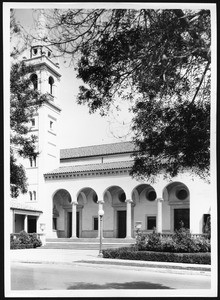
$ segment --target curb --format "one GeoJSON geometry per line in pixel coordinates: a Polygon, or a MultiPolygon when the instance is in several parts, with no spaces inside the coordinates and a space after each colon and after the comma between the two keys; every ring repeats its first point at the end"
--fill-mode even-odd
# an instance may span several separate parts
{"type": "Polygon", "coordinates": [[[155,262],[140,262],[120,261],[116,260],[118,261],[110,260],[112,261],[102,260],[89,260],[85,259],[68,261],[36,260],[32,259],[34,260],[12,260],[12,262],[17,263],[28,263],[33,264],[31,263],[42,264],[44,263],[49,264],[81,264],[90,265],[119,266],[130,267],[141,268],[141,269],[145,268],[156,269],[159,271],[163,271],[170,272],[170,271],[181,272],[181,273],[185,271],[190,272],[197,272],[206,273],[206,275],[211,275],[211,268],[210,266],[204,267],[203,265],[201,266],[193,266],[188,264],[187,266],[179,265],[159,264],[155,262]]]}
{"type": "Polygon", "coordinates": [[[111,260],[113,261],[106,261],[108,260],[103,261],[97,260],[98,261],[92,260],[83,260],[79,261],[80,260],[74,262],[82,263],[95,264],[114,265],[127,266],[131,266],[143,268],[151,268],[166,269],[171,270],[169,269],[178,270],[196,271],[207,272],[211,272],[211,268],[210,266],[204,267],[203,265],[201,266],[197,265],[199,266],[186,265],[186,266],[179,265],[159,264],[158,264],[155,262],[147,262],[141,261],[140,263],[127,261],[118,261],[111,260]]]}

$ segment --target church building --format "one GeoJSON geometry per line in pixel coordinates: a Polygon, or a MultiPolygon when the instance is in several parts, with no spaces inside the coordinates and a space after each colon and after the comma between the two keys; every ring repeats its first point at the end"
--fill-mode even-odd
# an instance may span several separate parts
{"type": "Polygon", "coordinates": [[[171,180],[164,180],[162,173],[154,184],[147,181],[138,181],[129,175],[133,162],[132,153],[136,150],[132,142],[122,142],[67,149],[63,149],[59,142],[58,128],[63,125],[59,122],[62,111],[62,99],[60,91],[60,83],[61,77],[59,65],[54,59],[52,50],[46,46],[35,44],[30,51],[30,57],[25,59],[26,64],[34,65],[36,71],[30,75],[34,87],[43,93],[48,93],[48,100],[41,106],[31,122],[31,133],[38,137],[37,148],[39,155],[36,159],[27,159],[22,162],[25,168],[28,179],[28,193],[21,195],[16,199],[11,198],[10,209],[10,218],[11,232],[16,233],[24,230],[30,233],[35,232],[40,233],[44,231],[47,238],[97,238],[99,234],[99,228],[100,224],[99,211],[104,210],[103,223],[103,236],[107,238],[121,238],[130,239],[135,237],[135,230],[138,225],[144,233],[149,233],[155,230],[161,233],[172,233],[180,227],[181,221],[192,233],[199,234],[204,232],[205,223],[211,212],[211,192],[210,185],[197,177],[192,178],[190,172],[179,175],[171,180]]]}

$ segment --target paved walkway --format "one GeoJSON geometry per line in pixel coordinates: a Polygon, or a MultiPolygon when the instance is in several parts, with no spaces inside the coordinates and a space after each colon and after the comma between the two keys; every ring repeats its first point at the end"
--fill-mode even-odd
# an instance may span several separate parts
{"type": "Polygon", "coordinates": [[[74,263],[93,264],[97,264],[105,266],[110,265],[114,266],[115,265],[122,267],[143,268],[152,268],[152,270],[156,270],[166,272],[175,272],[180,273],[184,272],[191,273],[199,272],[201,274],[209,276],[211,275],[211,266],[209,265],[188,264],[182,263],[151,262],[143,261],[137,261],[116,259],[102,258],[98,257],[98,250],[84,250],[50,249],[46,249],[38,248],[36,249],[26,249],[10,250],[10,258],[11,262],[36,263],[56,263],[69,264],[74,263]]]}

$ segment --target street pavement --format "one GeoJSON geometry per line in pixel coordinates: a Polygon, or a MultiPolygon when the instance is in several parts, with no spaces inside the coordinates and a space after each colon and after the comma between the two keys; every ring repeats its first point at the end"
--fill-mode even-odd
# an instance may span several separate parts
{"type": "Polygon", "coordinates": [[[35,249],[29,249],[9,250],[10,269],[9,280],[6,290],[6,294],[10,297],[49,297],[53,296],[58,297],[118,297],[181,296],[211,296],[217,294],[212,285],[211,266],[207,265],[203,265],[172,263],[123,260],[116,259],[100,258],[98,250],[42,249],[44,248],[39,248],[35,249]]]}
{"type": "Polygon", "coordinates": [[[77,262],[78,264],[91,265],[101,265],[105,266],[110,265],[115,265],[123,267],[132,268],[149,268],[153,271],[165,272],[170,273],[198,274],[206,276],[211,276],[211,266],[209,265],[188,264],[182,263],[153,262],[141,261],[137,261],[117,259],[101,258],[97,255],[99,254],[98,250],[81,250],[59,249],[44,249],[39,248],[35,249],[24,249],[10,250],[10,261],[16,263],[14,262],[32,263],[65,264],[73,264],[77,262]]]}

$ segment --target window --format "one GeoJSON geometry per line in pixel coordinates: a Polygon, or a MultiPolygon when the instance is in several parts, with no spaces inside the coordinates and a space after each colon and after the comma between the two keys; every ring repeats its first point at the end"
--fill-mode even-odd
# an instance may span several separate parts
{"type": "Polygon", "coordinates": [[[152,229],[156,228],[156,216],[147,216],[147,230],[154,230],[152,229]]]}
{"type": "Polygon", "coordinates": [[[29,191],[30,201],[32,201],[32,193],[33,192],[29,191]]]}
{"type": "Polygon", "coordinates": [[[150,201],[154,201],[155,200],[157,196],[155,191],[152,190],[146,193],[146,198],[150,201]]]}
{"type": "Polygon", "coordinates": [[[52,121],[50,121],[50,130],[54,130],[53,129],[54,122],[52,121]]]}
{"type": "Polygon", "coordinates": [[[53,91],[54,79],[50,76],[48,80],[49,86],[49,91],[51,95],[53,95],[53,91]]]}
{"type": "Polygon", "coordinates": [[[29,158],[30,163],[30,167],[36,167],[36,157],[33,157],[29,158]]]}
{"type": "Polygon", "coordinates": [[[35,201],[36,199],[36,191],[33,191],[33,195],[35,201]]]}
{"type": "Polygon", "coordinates": [[[119,193],[119,201],[121,202],[125,202],[126,198],[126,195],[123,191],[120,195],[119,193]]]}
{"type": "Polygon", "coordinates": [[[93,230],[98,230],[98,217],[94,217],[93,220],[93,230]]]}
{"type": "Polygon", "coordinates": [[[34,90],[37,90],[38,88],[38,76],[36,74],[32,74],[30,77],[30,79],[33,85],[34,90]]]}
{"type": "Polygon", "coordinates": [[[38,49],[36,48],[33,49],[33,54],[36,55],[37,55],[38,49]]]}
{"type": "Polygon", "coordinates": [[[35,127],[35,119],[33,119],[35,118],[31,119],[31,126],[34,127],[35,127]]]}
{"type": "Polygon", "coordinates": [[[188,193],[186,189],[179,189],[181,190],[177,190],[176,193],[176,197],[180,200],[184,200],[188,197],[188,193]]]}

